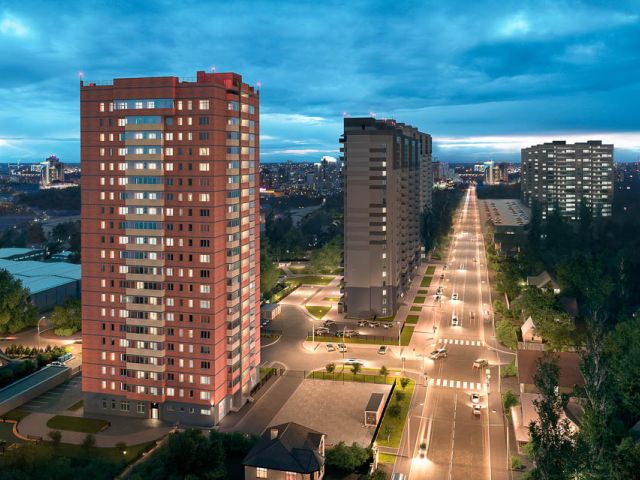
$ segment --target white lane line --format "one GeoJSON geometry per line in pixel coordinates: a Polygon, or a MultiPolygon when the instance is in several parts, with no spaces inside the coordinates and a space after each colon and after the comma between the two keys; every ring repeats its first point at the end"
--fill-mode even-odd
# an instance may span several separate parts
{"type": "Polygon", "coordinates": [[[467,381],[463,381],[463,388],[466,389],[467,389],[468,382],[467,381]]]}
{"type": "Polygon", "coordinates": [[[461,388],[461,381],[458,380],[456,383],[456,388],[461,388]]]}
{"type": "Polygon", "coordinates": [[[436,381],[436,385],[439,386],[441,385],[441,380],[439,377],[436,381]]]}

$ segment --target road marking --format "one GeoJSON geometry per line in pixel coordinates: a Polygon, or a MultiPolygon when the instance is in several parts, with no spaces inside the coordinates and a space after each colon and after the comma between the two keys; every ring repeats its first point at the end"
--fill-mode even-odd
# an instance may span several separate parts
{"type": "Polygon", "coordinates": [[[446,345],[454,345],[469,346],[480,347],[484,346],[484,342],[480,340],[476,340],[454,339],[441,338],[437,341],[446,345]]]}
{"type": "Polygon", "coordinates": [[[467,390],[474,392],[486,392],[487,387],[481,383],[477,382],[464,381],[447,379],[435,378],[430,378],[428,382],[429,386],[437,386],[467,390]]]}

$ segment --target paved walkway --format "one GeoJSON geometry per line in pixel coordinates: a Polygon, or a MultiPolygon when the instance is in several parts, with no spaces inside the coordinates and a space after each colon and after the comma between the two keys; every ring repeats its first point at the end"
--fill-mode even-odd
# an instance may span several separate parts
{"type": "MultiPolygon", "coordinates": [[[[165,423],[154,420],[144,420],[96,414],[91,414],[90,418],[104,419],[110,423],[109,427],[95,435],[97,447],[113,447],[120,442],[124,442],[128,445],[135,445],[154,441],[164,436],[171,431],[173,427],[165,423]]],[[[55,414],[35,412],[26,417],[18,423],[17,430],[22,436],[47,438],[47,434],[51,429],[46,424],[55,414]]],[[[62,431],[62,443],[81,444],[87,433],[66,431],[62,431]]],[[[82,416],[82,409],[76,412],[66,411],[63,415],[74,416],[82,416]]]]}

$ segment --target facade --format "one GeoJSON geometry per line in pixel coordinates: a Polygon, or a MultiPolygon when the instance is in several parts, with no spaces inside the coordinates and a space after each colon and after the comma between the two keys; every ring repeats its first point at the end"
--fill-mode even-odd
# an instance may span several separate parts
{"type": "Polygon", "coordinates": [[[541,205],[543,219],[557,207],[563,217],[574,221],[579,218],[580,206],[582,202],[588,206],[594,216],[609,217],[612,213],[613,185],[614,174],[613,155],[614,146],[598,140],[572,144],[568,144],[564,141],[555,141],[522,149],[521,154],[522,199],[530,208],[535,200],[541,205]]]}
{"type": "Polygon", "coordinates": [[[358,317],[386,317],[394,314],[402,298],[409,287],[412,276],[421,259],[420,217],[429,202],[426,197],[431,194],[423,190],[425,183],[421,177],[431,170],[422,164],[431,162],[431,137],[410,126],[391,120],[378,120],[374,118],[345,118],[342,139],[345,165],[344,240],[345,306],[347,315],[358,317]]]}
{"type": "Polygon", "coordinates": [[[40,169],[41,177],[40,184],[43,186],[50,186],[56,183],[64,183],[64,164],[55,156],[50,156],[44,161],[40,163],[40,169]]]}
{"type": "Polygon", "coordinates": [[[324,476],[325,452],[325,445],[326,435],[293,422],[269,427],[263,433],[243,461],[245,476],[245,480],[267,479],[286,480],[321,480],[324,476]]]}
{"type": "Polygon", "coordinates": [[[117,79],[107,86],[81,82],[82,251],[83,379],[85,410],[205,426],[215,425],[230,411],[242,407],[257,381],[260,355],[259,316],[259,190],[257,185],[259,133],[259,94],[237,74],[198,72],[195,81],[182,81],[176,77],[117,79]]]}

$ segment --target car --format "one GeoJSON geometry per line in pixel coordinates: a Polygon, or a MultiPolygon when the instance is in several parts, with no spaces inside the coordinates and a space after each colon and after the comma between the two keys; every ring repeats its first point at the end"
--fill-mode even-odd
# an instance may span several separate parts
{"type": "Polygon", "coordinates": [[[263,319],[260,324],[262,327],[267,326],[270,322],[270,320],[268,319],[263,319]]]}
{"type": "Polygon", "coordinates": [[[327,345],[326,343],[326,348],[328,352],[332,352],[336,350],[335,349],[333,345],[334,344],[329,343],[327,345]]]}
{"type": "Polygon", "coordinates": [[[361,360],[353,358],[349,358],[344,361],[345,365],[351,365],[358,364],[362,365],[363,362],[361,360]]]}
{"type": "Polygon", "coordinates": [[[392,480],[406,480],[406,477],[404,473],[397,472],[395,473],[394,473],[391,479],[392,480]]]}
{"type": "Polygon", "coordinates": [[[393,327],[393,324],[388,322],[382,324],[383,328],[388,329],[393,327]]]}
{"type": "Polygon", "coordinates": [[[441,286],[439,286],[436,293],[437,295],[441,295],[443,292],[443,287],[441,286]]]}
{"type": "Polygon", "coordinates": [[[387,353],[388,347],[385,345],[383,345],[379,347],[377,353],[383,355],[385,355],[387,353]]]}
{"type": "Polygon", "coordinates": [[[363,321],[360,321],[357,323],[358,327],[365,327],[367,326],[367,322],[363,321]]]}
{"type": "Polygon", "coordinates": [[[478,416],[478,418],[481,414],[481,406],[477,404],[472,405],[472,409],[474,416],[478,416]]]}
{"type": "Polygon", "coordinates": [[[49,364],[49,366],[65,367],[63,366],[65,366],[64,363],[63,363],[59,361],[54,361],[49,364]]]}
{"type": "Polygon", "coordinates": [[[427,444],[424,442],[422,442],[419,447],[419,457],[422,459],[426,458],[427,448],[427,444]]]}
{"type": "Polygon", "coordinates": [[[435,297],[435,301],[438,302],[442,301],[441,300],[441,295],[436,295],[435,297]]]}
{"type": "Polygon", "coordinates": [[[435,350],[430,353],[429,358],[435,360],[441,358],[446,358],[447,354],[446,347],[442,347],[435,350]]]}
{"type": "Polygon", "coordinates": [[[460,326],[459,318],[458,318],[457,314],[453,314],[452,316],[451,325],[454,326],[460,326]]]}
{"type": "Polygon", "coordinates": [[[323,322],[323,324],[325,327],[334,326],[336,325],[336,322],[331,320],[327,320],[323,322]]]}
{"type": "Polygon", "coordinates": [[[473,364],[473,368],[484,368],[488,366],[488,361],[484,359],[476,359],[473,364]]]}
{"type": "Polygon", "coordinates": [[[315,334],[318,335],[325,335],[329,334],[330,330],[327,328],[323,327],[319,327],[315,329],[315,334]]]}
{"type": "Polygon", "coordinates": [[[460,270],[464,270],[464,264],[461,263],[459,269],[460,270]]]}
{"type": "Polygon", "coordinates": [[[443,275],[442,273],[439,278],[441,279],[439,280],[443,280],[445,277],[444,273],[443,275]]]}
{"type": "Polygon", "coordinates": [[[347,352],[347,348],[346,344],[340,343],[338,343],[337,346],[338,350],[340,353],[344,353],[347,352]]]}
{"type": "Polygon", "coordinates": [[[470,319],[473,320],[475,319],[475,312],[471,311],[470,314],[470,319]]]}
{"type": "Polygon", "coordinates": [[[371,321],[367,323],[370,328],[376,328],[378,327],[378,323],[376,322],[371,321]]]}
{"type": "Polygon", "coordinates": [[[454,300],[458,300],[458,293],[454,292],[453,294],[452,292],[452,296],[451,299],[454,300]]]}
{"type": "Polygon", "coordinates": [[[443,270],[447,270],[448,269],[448,265],[446,264],[443,266],[443,270]]]}
{"type": "Polygon", "coordinates": [[[480,402],[480,395],[477,393],[472,393],[471,396],[471,400],[472,404],[479,404],[480,402]]]}

